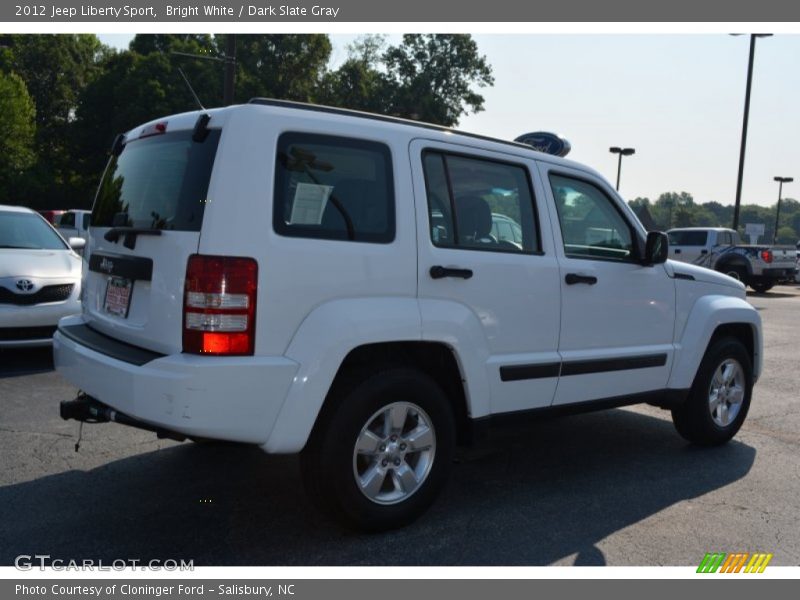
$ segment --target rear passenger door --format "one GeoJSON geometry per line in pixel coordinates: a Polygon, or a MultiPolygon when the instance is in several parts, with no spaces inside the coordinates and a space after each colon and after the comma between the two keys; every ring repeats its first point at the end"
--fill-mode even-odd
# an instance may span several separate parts
{"type": "Polygon", "coordinates": [[[490,398],[471,397],[473,408],[482,406],[489,412],[495,413],[549,406],[553,398],[558,380],[559,359],[557,351],[560,306],[558,267],[549,238],[544,241],[539,227],[549,219],[542,209],[541,188],[536,179],[534,162],[511,155],[417,139],[410,146],[416,207],[419,254],[418,279],[423,335],[427,339],[449,339],[462,357],[475,356],[476,368],[485,368],[490,398]],[[500,227],[507,228],[512,234],[498,235],[500,227]]]}
{"type": "Polygon", "coordinates": [[[606,183],[592,174],[561,166],[541,163],[542,178],[547,184],[547,194],[552,206],[552,222],[559,263],[562,304],[559,349],[562,361],[561,374],[554,403],[558,405],[632,395],[666,388],[673,355],[673,331],[675,319],[675,286],[663,265],[641,266],[639,234],[630,212],[606,183]]]}

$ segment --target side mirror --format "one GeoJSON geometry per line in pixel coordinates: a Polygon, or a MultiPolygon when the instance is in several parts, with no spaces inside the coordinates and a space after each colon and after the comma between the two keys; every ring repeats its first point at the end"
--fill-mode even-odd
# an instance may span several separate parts
{"type": "Polygon", "coordinates": [[[666,233],[657,231],[652,231],[647,233],[644,256],[642,263],[647,266],[664,263],[667,260],[668,254],[669,239],[666,233]]]}
{"type": "Polygon", "coordinates": [[[71,237],[67,240],[69,245],[73,250],[78,251],[83,250],[86,244],[85,239],[78,237],[71,237]]]}

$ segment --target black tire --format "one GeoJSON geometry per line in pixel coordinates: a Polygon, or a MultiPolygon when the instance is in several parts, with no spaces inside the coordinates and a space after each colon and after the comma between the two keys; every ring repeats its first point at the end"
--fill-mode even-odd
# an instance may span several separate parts
{"type": "Polygon", "coordinates": [[[774,287],[774,283],[768,282],[770,283],[758,282],[753,282],[749,285],[758,293],[765,293],[774,287]]]}
{"type": "Polygon", "coordinates": [[[714,341],[708,348],[699,368],[688,397],[681,406],[672,410],[672,420],[679,434],[689,442],[703,446],[715,446],[727,442],[737,433],[745,419],[749,408],[753,384],[751,359],[744,345],[735,338],[727,337],[714,341]],[[710,398],[712,394],[712,383],[718,370],[727,361],[734,361],[740,366],[742,375],[741,388],[743,395],[737,414],[725,425],[721,425],[712,413],[710,398]]]}
{"type": "Polygon", "coordinates": [[[370,532],[384,531],[404,526],[414,521],[432,504],[444,485],[451,469],[456,437],[452,408],[445,393],[431,377],[416,369],[399,366],[379,371],[359,372],[346,377],[336,385],[300,458],[305,486],[311,498],[322,511],[334,517],[347,527],[370,532]],[[388,407],[400,408],[410,406],[422,409],[409,408],[403,431],[421,430],[419,423],[429,423],[433,433],[433,451],[412,452],[413,442],[408,442],[408,454],[398,458],[403,437],[385,444],[394,433],[381,434],[376,449],[386,448],[385,452],[356,455],[356,441],[363,438],[368,424],[382,422],[378,416],[388,407]],[[382,503],[362,491],[357,481],[362,469],[374,468],[377,472],[380,466],[386,472],[380,490],[391,488],[400,496],[395,499],[388,498],[391,491],[378,491],[389,499],[382,503]],[[409,465],[423,473],[416,488],[405,496],[405,486],[400,486],[400,469],[408,469],[409,465]]]}

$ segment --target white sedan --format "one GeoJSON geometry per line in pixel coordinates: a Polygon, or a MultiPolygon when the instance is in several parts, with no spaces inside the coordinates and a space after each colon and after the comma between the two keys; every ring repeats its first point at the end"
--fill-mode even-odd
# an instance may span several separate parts
{"type": "Polygon", "coordinates": [[[42,216],[27,208],[0,205],[0,349],[51,345],[53,334],[61,317],[80,312],[80,299],[81,259],[74,251],[83,247],[84,241],[79,238],[70,238],[71,247],[42,216]]]}

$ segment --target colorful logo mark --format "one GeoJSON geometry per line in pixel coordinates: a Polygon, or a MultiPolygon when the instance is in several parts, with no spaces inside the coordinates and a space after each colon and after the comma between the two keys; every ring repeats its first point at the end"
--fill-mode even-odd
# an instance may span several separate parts
{"type": "Polygon", "coordinates": [[[697,569],[696,573],[763,573],[769,563],[774,555],[770,553],[706,553],[703,559],[697,569]]]}

